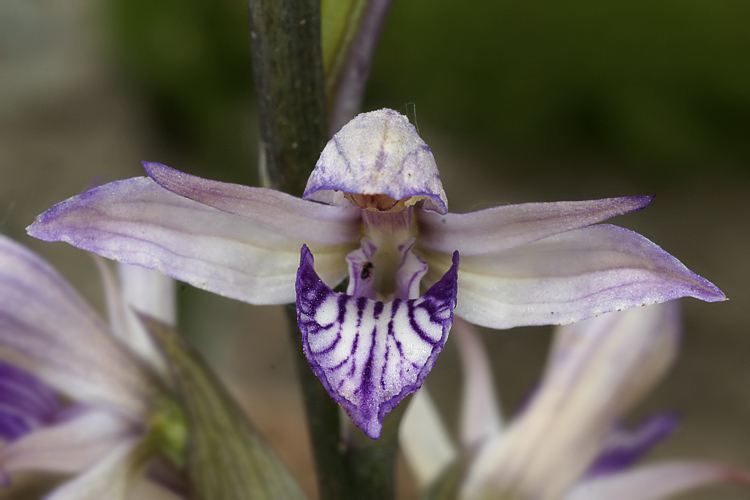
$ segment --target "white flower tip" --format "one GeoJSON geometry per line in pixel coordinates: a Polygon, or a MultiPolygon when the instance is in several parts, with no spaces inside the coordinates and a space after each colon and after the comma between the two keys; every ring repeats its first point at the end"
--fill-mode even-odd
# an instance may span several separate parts
{"type": "Polygon", "coordinates": [[[447,200],[431,150],[419,136],[415,128],[404,115],[388,108],[358,115],[333,136],[324,149],[309,179],[303,198],[328,203],[341,202],[340,196],[335,198],[335,191],[360,195],[385,195],[395,200],[414,197],[424,200],[424,208],[442,214],[447,213],[447,200]]]}

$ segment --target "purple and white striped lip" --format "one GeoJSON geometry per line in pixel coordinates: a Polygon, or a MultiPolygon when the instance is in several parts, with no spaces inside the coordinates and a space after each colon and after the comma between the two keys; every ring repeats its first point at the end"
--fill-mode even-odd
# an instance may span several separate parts
{"type": "Polygon", "coordinates": [[[458,252],[454,253],[451,268],[425,294],[416,299],[385,302],[334,292],[315,273],[312,253],[303,245],[296,285],[298,324],[302,333],[303,349],[313,371],[321,381],[331,398],[342,406],[354,423],[372,439],[380,437],[384,417],[409,394],[419,389],[433,366],[446,341],[452,324],[457,290],[458,252]]]}
{"type": "Polygon", "coordinates": [[[39,427],[46,424],[52,420],[60,409],[60,402],[53,390],[30,374],[10,364],[0,361],[0,439],[7,443],[12,442],[39,427]]]}
{"type": "Polygon", "coordinates": [[[423,209],[443,214],[447,213],[447,200],[434,158],[429,147],[419,136],[416,129],[404,115],[388,108],[358,115],[333,136],[324,149],[308,181],[303,198],[338,205],[345,205],[350,202],[364,209],[387,211],[399,210],[424,199],[423,209]],[[336,192],[348,194],[347,201],[341,196],[336,196],[336,192]]]}

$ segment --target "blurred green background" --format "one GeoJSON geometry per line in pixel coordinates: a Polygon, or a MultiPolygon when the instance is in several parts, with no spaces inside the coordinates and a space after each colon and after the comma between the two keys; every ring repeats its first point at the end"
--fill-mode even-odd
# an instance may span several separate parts
{"type": "MultiPolygon", "coordinates": [[[[686,329],[683,353],[667,380],[643,405],[638,414],[675,410],[685,418],[681,431],[653,456],[705,458],[750,465],[750,320],[746,314],[750,303],[750,203],[750,72],[748,68],[750,3],[742,0],[596,2],[403,0],[394,2],[373,67],[364,109],[390,107],[409,114],[434,152],[453,211],[464,212],[498,204],[655,193],[658,197],[649,209],[614,221],[645,234],[724,290],[731,301],[710,305],[684,300],[686,329]]],[[[36,214],[94,184],[143,174],[139,161],[154,160],[188,172],[225,181],[255,185],[258,141],[245,2],[237,0],[3,0],[0,4],[0,231],[34,248],[63,272],[95,304],[102,308],[100,286],[89,256],[64,244],[44,244],[27,237],[24,230],[36,214]]],[[[287,339],[278,309],[248,306],[180,285],[181,327],[200,345],[307,488],[312,489],[302,416],[287,339]]],[[[533,385],[543,362],[550,333],[548,327],[485,333],[507,410],[515,407],[533,385]]],[[[429,381],[451,420],[455,422],[456,356],[450,343],[429,381]]],[[[747,499],[747,492],[730,486],[687,495],[691,499],[747,499]]]]}
{"type": "MultiPolygon", "coordinates": [[[[744,169],[750,158],[750,73],[747,62],[750,51],[750,4],[742,0],[633,2],[474,1],[468,6],[446,1],[413,0],[394,3],[375,62],[365,108],[416,106],[419,118],[456,138],[496,149],[517,160],[580,161],[584,167],[604,163],[638,176],[651,177],[698,174],[709,169],[744,169]]],[[[145,100],[163,137],[183,149],[192,147],[207,163],[227,165],[227,176],[253,162],[247,147],[247,113],[253,102],[244,2],[225,0],[158,1],[135,0],[106,3],[114,57],[127,84],[145,100]]]]}

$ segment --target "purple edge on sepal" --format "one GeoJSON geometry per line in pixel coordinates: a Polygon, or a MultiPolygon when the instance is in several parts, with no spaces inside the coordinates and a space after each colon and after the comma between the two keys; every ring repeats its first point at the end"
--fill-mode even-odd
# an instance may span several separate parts
{"type": "MultiPolygon", "coordinates": [[[[153,162],[144,160],[141,163],[148,177],[157,184],[163,188],[180,196],[190,199],[195,199],[186,192],[176,192],[173,185],[176,184],[186,191],[191,192],[195,191],[194,184],[190,184],[185,180],[191,180],[197,183],[211,183],[218,184],[218,181],[212,181],[180,171],[158,162],[153,162]]],[[[203,193],[195,193],[199,195],[203,193]]],[[[232,185],[227,183],[227,186],[232,185]]]]}
{"type": "MultiPolygon", "coordinates": [[[[688,269],[675,257],[670,255],[677,263],[686,268],[689,273],[706,287],[704,293],[693,295],[696,298],[708,302],[714,302],[728,300],[725,294],[715,285],[711,282],[688,269]]],[[[636,202],[638,205],[630,210],[624,211],[621,215],[632,213],[642,210],[648,206],[656,197],[656,195],[642,195],[640,196],[634,196],[624,197],[623,199],[631,200],[636,202]]]]}
{"type": "Polygon", "coordinates": [[[623,211],[623,215],[630,213],[636,212],[644,209],[649,206],[652,201],[656,198],[656,195],[637,195],[633,196],[628,196],[622,197],[623,200],[627,200],[631,202],[634,202],[635,206],[633,208],[623,211]]]}
{"type": "Polygon", "coordinates": [[[379,425],[375,428],[365,425],[372,410],[361,409],[336,392],[327,380],[324,368],[316,362],[310,350],[307,338],[310,325],[305,324],[302,318],[302,313],[310,307],[303,300],[304,295],[316,297],[312,300],[319,304],[334,292],[320,279],[314,270],[312,254],[305,244],[301,249],[301,258],[297,276],[297,309],[298,323],[302,336],[303,351],[310,364],[312,370],[321,382],[331,398],[343,408],[355,424],[372,439],[378,439],[382,430],[382,422],[389,412],[394,408],[408,395],[418,390],[433,367],[439,354],[444,346],[453,321],[453,309],[456,303],[457,287],[457,277],[459,258],[458,252],[453,253],[451,266],[441,279],[430,287],[421,298],[427,301],[450,302],[449,319],[444,323],[442,337],[433,346],[430,356],[421,369],[414,383],[405,385],[400,393],[380,404],[377,417],[379,425]]]}
{"type": "Polygon", "coordinates": [[[156,182],[161,185],[157,179],[161,175],[176,176],[183,173],[179,171],[161,163],[144,160],[142,160],[141,163],[148,177],[156,182]]]}
{"type": "Polygon", "coordinates": [[[80,238],[65,231],[66,227],[52,224],[57,219],[83,207],[87,208],[83,202],[90,198],[95,198],[106,194],[124,185],[130,184],[133,179],[123,179],[114,181],[91,189],[70,198],[57,203],[36,217],[33,223],[26,228],[27,234],[32,237],[40,240],[50,242],[63,241],[88,251],[90,246],[85,243],[91,243],[91,238],[80,238]]]}

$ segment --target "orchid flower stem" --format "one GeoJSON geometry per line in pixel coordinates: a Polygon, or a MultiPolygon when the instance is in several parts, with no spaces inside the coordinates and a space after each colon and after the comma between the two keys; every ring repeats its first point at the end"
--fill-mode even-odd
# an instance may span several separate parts
{"type": "MultiPolygon", "coordinates": [[[[253,61],[262,144],[261,153],[263,158],[261,175],[266,186],[297,195],[302,194],[308,177],[326,140],[326,114],[320,39],[320,18],[318,1],[310,0],[282,0],[271,2],[248,0],[253,61]]],[[[289,329],[298,363],[298,374],[306,406],[312,445],[318,473],[319,494],[322,500],[349,497],[348,476],[340,444],[340,427],[338,409],[310,369],[302,352],[301,335],[297,328],[295,308],[291,306],[286,309],[289,314],[289,329]]]]}
{"type": "Polygon", "coordinates": [[[296,309],[292,304],[285,308],[289,322],[289,330],[294,349],[298,375],[307,412],[307,419],[318,475],[318,487],[321,500],[332,500],[338,498],[353,498],[353,487],[343,452],[346,448],[342,441],[341,422],[338,405],[331,400],[325,389],[312,371],[302,350],[301,335],[296,325],[296,309]]]}
{"type": "Polygon", "coordinates": [[[261,175],[267,186],[298,196],[303,193],[307,180],[327,139],[327,127],[320,28],[320,2],[313,0],[278,0],[270,2],[261,0],[248,0],[253,64],[261,134],[263,162],[261,175]]]}
{"type": "Polygon", "coordinates": [[[371,440],[362,431],[353,428],[350,438],[348,462],[356,488],[356,494],[352,497],[361,500],[385,500],[395,498],[395,488],[394,475],[396,454],[398,450],[398,428],[402,417],[408,404],[401,404],[392,410],[384,422],[382,434],[378,440],[371,440]]]}
{"type": "MultiPolygon", "coordinates": [[[[262,144],[261,178],[266,186],[298,196],[303,193],[307,180],[327,139],[326,105],[322,59],[319,2],[315,0],[278,0],[273,2],[248,0],[253,62],[262,144]]],[[[303,353],[294,305],[286,310],[290,321],[289,326],[297,358],[298,374],[305,402],[314,458],[316,462],[320,499],[327,500],[346,498],[393,498],[393,465],[397,442],[395,428],[388,437],[372,443],[364,436],[355,443],[344,443],[341,430],[340,411],[312,371],[303,353]]]]}

